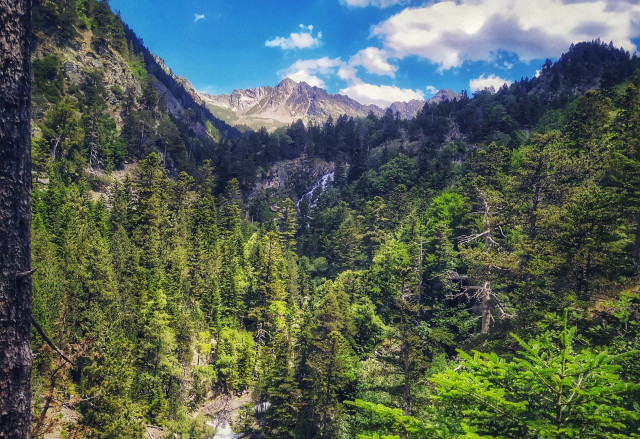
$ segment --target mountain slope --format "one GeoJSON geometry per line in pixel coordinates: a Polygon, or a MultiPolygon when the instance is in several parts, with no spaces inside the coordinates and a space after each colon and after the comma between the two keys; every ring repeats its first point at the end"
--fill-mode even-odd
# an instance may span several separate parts
{"type": "Polygon", "coordinates": [[[218,142],[224,138],[232,140],[240,137],[241,132],[212,115],[189,82],[174,75],[161,59],[151,53],[133,31],[124,24],[118,15],[113,14],[105,1],[87,0],[82,8],[76,8],[75,2],[60,4],[46,0],[35,4],[33,16],[33,105],[34,171],[43,178],[62,162],[63,172],[79,179],[85,171],[91,173],[122,168],[125,163],[135,161],[155,150],[161,154],[163,164],[172,176],[183,170],[194,171],[201,162],[211,158],[218,142]]]}
{"type": "Polygon", "coordinates": [[[159,92],[163,94],[170,110],[174,116],[180,116],[185,110],[190,109],[194,111],[198,125],[193,127],[195,132],[201,134],[207,133],[204,126],[208,120],[223,136],[232,139],[239,137],[240,132],[212,114],[193,86],[187,79],[175,75],[162,59],[150,52],[137,37],[134,32],[125,25],[125,33],[129,42],[137,53],[143,54],[146,69],[156,78],[159,92]]]}

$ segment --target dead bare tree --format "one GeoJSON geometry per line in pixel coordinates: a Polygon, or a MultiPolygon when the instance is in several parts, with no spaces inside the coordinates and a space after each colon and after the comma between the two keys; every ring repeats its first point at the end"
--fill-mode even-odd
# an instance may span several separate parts
{"type": "MultiPolygon", "coordinates": [[[[473,301],[480,304],[481,312],[481,333],[488,333],[493,319],[492,308],[497,308],[500,312],[502,317],[513,317],[513,315],[508,313],[505,306],[499,299],[498,295],[492,288],[492,278],[497,267],[490,263],[485,266],[486,268],[482,274],[481,278],[473,279],[469,276],[461,275],[456,271],[451,271],[446,274],[447,279],[458,283],[460,292],[455,294],[448,295],[447,298],[454,299],[463,296],[469,301],[473,301]],[[478,283],[469,285],[470,280],[478,283]]],[[[482,208],[481,212],[483,216],[483,230],[479,233],[468,235],[464,235],[457,238],[459,243],[464,244],[484,240],[483,255],[490,259],[488,256],[492,252],[492,248],[500,248],[499,244],[494,238],[494,231],[497,230],[504,236],[501,227],[498,225],[494,226],[491,215],[491,206],[487,196],[482,190],[478,189],[478,192],[482,208]]]]}

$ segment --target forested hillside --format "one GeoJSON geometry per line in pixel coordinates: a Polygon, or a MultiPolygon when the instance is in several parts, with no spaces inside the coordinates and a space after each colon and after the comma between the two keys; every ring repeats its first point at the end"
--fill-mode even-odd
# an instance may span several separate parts
{"type": "Polygon", "coordinates": [[[34,5],[33,218],[33,314],[44,331],[70,362],[33,330],[33,437],[104,438],[172,437],[207,438],[214,435],[203,407],[224,394],[243,399],[245,406],[232,420],[234,431],[253,438],[465,438],[637,437],[640,433],[640,326],[640,78],[638,58],[599,41],[575,44],[556,63],[546,62],[537,76],[498,90],[426,105],[414,120],[402,120],[391,112],[356,119],[342,116],[323,125],[296,123],[278,130],[241,133],[212,118],[110,10],[107,0],[41,0],[34,5]],[[267,190],[256,189],[256,180],[293,161],[304,171],[288,174],[286,184],[267,190]],[[327,189],[302,197],[319,177],[308,171],[318,161],[333,171],[327,189]]]}

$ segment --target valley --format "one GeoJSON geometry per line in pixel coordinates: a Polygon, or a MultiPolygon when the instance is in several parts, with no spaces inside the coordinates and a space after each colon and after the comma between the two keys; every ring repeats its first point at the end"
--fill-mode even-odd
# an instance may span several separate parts
{"type": "MultiPolygon", "coordinates": [[[[217,95],[203,93],[150,50],[106,0],[38,1],[32,7],[31,201],[32,315],[43,331],[31,328],[31,437],[111,439],[350,438],[620,438],[640,435],[640,194],[640,61],[636,54],[597,39],[570,44],[556,60],[543,61],[532,76],[471,91],[431,90],[428,98],[394,102],[383,108],[285,76],[276,86],[259,86],[217,95]]],[[[379,58],[391,45],[332,63],[346,77],[365,65],[376,75],[401,81],[400,55],[379,58]]],[[[321,50],[330,37],[302,23],[291,36],[260,40],[261,50],[286,50],[295,40],[309,50],[321,50]]],[[[188,11],[187,24],[223,28],[225,17],[188,11]]],[[[379,35],[404,13],[396,9],[388,24],[368,31],[379,35]]],[[[500,70],[511,70],[503,52],[494,55],[500,70]]]]}

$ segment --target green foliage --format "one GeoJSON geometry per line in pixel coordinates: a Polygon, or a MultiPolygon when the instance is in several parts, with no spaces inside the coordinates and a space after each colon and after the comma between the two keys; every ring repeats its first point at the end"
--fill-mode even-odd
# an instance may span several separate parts
{"type": "Polygon", "coordinates": [[[384,194],[389,193],[392,189],[401,184],[410,187],[415,183],[416,175],[416,166],[415,161],[403,154],[399,154],[398,156],[381,166],[377,175],[373,182],[374,186],[379,192],[384,194]]]}
{"type": "Polygon", "coordinates": [[[311,391],[309,395],[305,397],[312,411],[312,418],[316,424],[321,437],[329,437],[334,436],[340,407],[340,394],[348,384],[356,379],[356,366],[352,351],[344,337],[338,331],[332,330],[325,338],[316,340],[316,351],[309,357],[308,364],[311,375],[309,379],[311,391]]]}
{"type": "Polygon", "coordinates": [[[222,137],[218,129],[209,121],[207,121],[205,125],[206,130],[209,135],[216,141],[220,141],[222,137]]]}
{"type": "Polygon", "coordinates": [[[63,77],[61,71],[61,61],[54,55],[47,55],[42,58],[34,60],[32,63],[33,81],[34,93],[42,93],[49,102],[57,103],[64,92],[63,77]]]}
{"type": "Polygon", "coordinates": [[[63,56],[46,43],[34,63],[33,216],[33,314],[55,342],[75,360],[75,368],[63,366],[35,332],[33,339],[36,412],[45,420],[49,402],[63,395],[82,415],[76,428],[89,437],[142,437],[145,423],[162,426],[168,434],[185,437],[211,437],[202,417],[189,415],[218,395],[251,393],[253,400],[243,414],[242,430],[257,437],[330,438],[365,437],[631,437],[638,434],[638,366],[638,323],[637,274],[640,264],[638,78],[616,86],[638,62],[603,44],[579,45],[557,65],[546,63],[539,76],[490,92],[425,106],[415,119],[407,122],[391,112],[355,120],[344,115],[323,125],[298,122],[270,133],[263,129],[233,138],[233,130],[212,119],[172,82],[104,0],[42,1],[33,7],[38,39],[44,33],[71,47],[90,36],[92,53],[118,63],[123,58],[136,79],[124,89],[101,70],[79,70],[63,75],[63,56]],[[278,160],[288,160],[286,187],[253,192],[257,173],[267,175],[278,160]],[[323,193],[295,205],[321,168],[330,169],[333,161],[335,179],[323,193]],[[175,118],[155,86],[160,82],[188,108],[175,118]],[[576,309],[575,328],[562,328],[552,312],[570,305],[576,309]],[[125,175],[105,191],[109,172],[127,165],[125,175]],[[569,60],[588,58],[597,78],[569,60]],[[602,90],[573,95],[587,83],[602,85],[602,90]],[[463,358],[461,368],[444,372],[455,359],[463,358]],[[303,171],[288,173],[288,164],[300,164],[303,171]],[[608,65],[606,76],[593,57],[608,65]]]}
{"type": "Polygon", "coordinates": [[[85,161],[81,147],[84,136],[77,104],[71,97],[65,97],[52,107],[46,114],[41,127],[43,139],[48,142],[53,160],[60,159],[60,165],[65,172],[78,177],[85,161]]]}
{"type": "Polygon", "coordinates": [[[176,420],[169,423],[168,426],[168,430],[176,437],[182,439],[203,439],[212,437],[216,431],[211,427],[206,424],[207,420],[205,416],[201,414],[198,414],[194,417],[190,417],[185,412],[180,412],[176,420]]]}
{"type": "Polygon", "coordinates": [[[128,65],[133,75],[137,78],[141,80],[145,80],[147,78],[148,74],[144,64],[144,60],[138,57],[128,62],[128,65]]]}
{"type": "Polygon", "coordinates": [[[221,331],[216,343],[213,359],[218,374],[219,385],[228,392],[239,392],[245,389],[251,383],[253,370],[255,359],[255,343],[250,333],[229,328],[226,328],[221,331]]]}
{"type": "Polygon", "coordinates": [[[428,426],[423,422],[411,416],[404,415],[401,409],[395,409],[387,407],[381,404],[376,404],[356,399],[355,401],[346,401],[346,404],[368,412],[377,418],[376,422],[379,426],[380,430],[384,430],[389,432],[398,433],[398,435],[381,435],[377,433],[367,434],[359,434],[357,438],[364,439],[390,439],[406,437],[413,437],[417,438],[422,437],[445,437],[445,430],[432,425],[428,426]]]}
{"type": "Polygon", "coordinates": [[[460,351],[462,370],[448,372],[430,378],[437,386],[437,404],[451,415],[451,426],[463,420],[479,432],[496,437],[631,437],[635,431],[628,429],[629,422],[638,419],[638,413],[625,403],[625,394],[638,390],[638,385],[624,382],[619,375],[620,367],[615,364],[627,356],[637,356],[639,351],[632,351],[617,356],[606,351],[596,352],[588,348],[578,350],[575,346],[578,341],[575,327],[567,327],[566,316],[564,329],[559,332],[548,331],[528,343],[515,336],[521,349],[510,362],[494,354],[475,352],[472,356],[460,351]]]}

